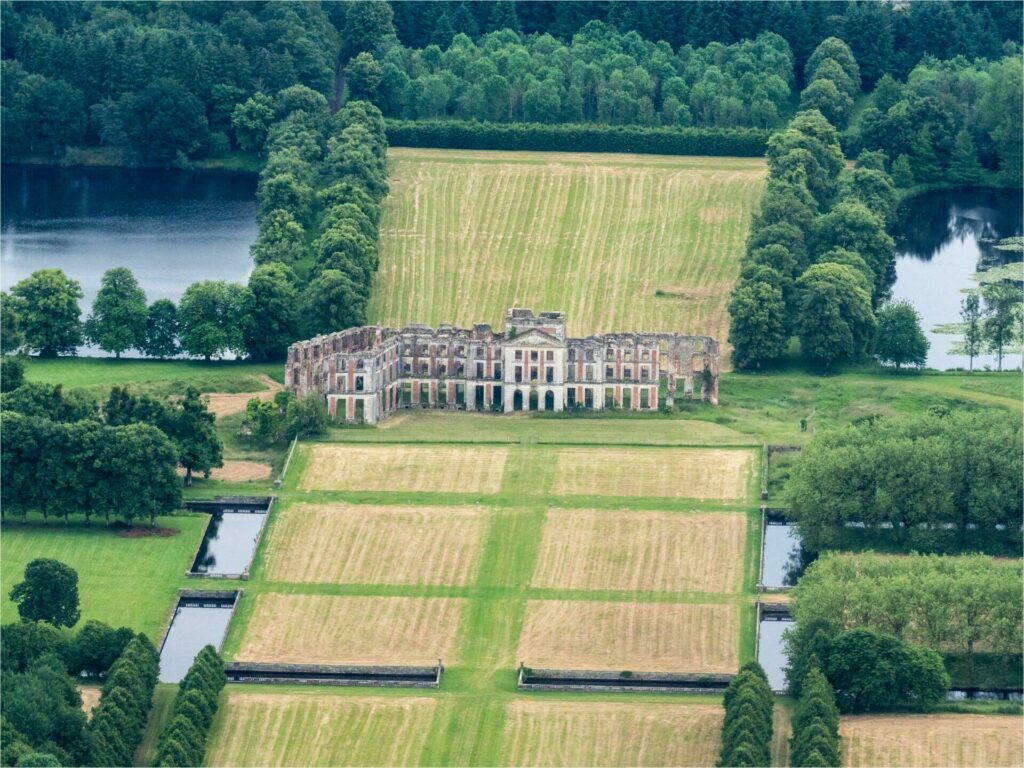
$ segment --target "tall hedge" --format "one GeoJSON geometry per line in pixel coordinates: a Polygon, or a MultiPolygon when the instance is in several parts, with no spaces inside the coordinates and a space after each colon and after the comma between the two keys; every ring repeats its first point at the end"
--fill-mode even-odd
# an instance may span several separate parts
{"type": "Polygon", "coordinates": [[[199,653],[180,684],[166,727],[159,737],[156,765],[161,766],[194,766],[202,764],[208,736],[218,704],[218,697],[226,682],[223,663],[213,646],[207,645],[199,653]]]}
{"type": "Polygon", "coordinates": [[[773,730],[773,714],[774,700],[763,669],[757,662],[749,662],[743,666],[725,691],[723,701],[725,712],[722,729],[721,750],[717,766],[761,766],[770,765],[773,730]]]}
{"type": "Polygon", "coordinates": [[[759,129],[659,128],[589,124],[553,124],[525,123],[505,124],[448,120],[419,121],[385,120],[388,144],[394,146],[490,150],[515,150],[589,152],[617,152],[674,155],[701,155],[759,157],[765,154],[769,131],[759,129]]]}
{"type": "Polygon", "coordinates": [[[790,741],[791,751],[791,765],[795,767],[810,766],[821,768],[840,765],[839,713],[834,692],[825,676],[816,668],[808,672],[802,683],[801,693],[792,720],[793,735],[790,741]]]}
{"type": "Polygon", "coordinates": [[[159,672],[159,654],[147,636],[139,634],[130,641],[121,655],[111,667],[101,692],[100,703],[94,712],[89,728],[93,766],[132,766],[134,754],[141,740],[148,717],[159,672]]]}

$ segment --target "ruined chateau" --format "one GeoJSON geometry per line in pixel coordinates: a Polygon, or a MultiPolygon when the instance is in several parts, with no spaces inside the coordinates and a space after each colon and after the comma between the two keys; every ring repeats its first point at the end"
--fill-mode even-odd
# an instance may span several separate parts
{"type": "Polygon", "coordinates": [[[719,369],[719,342],[709,337],[659,333],[614,333],[567,339],[563,313],[513,309],[507,313],[504,333],[495,332],[489,324],[479,324],[468,330],[444,324],[435,330],[423,325],[409,325],[402,329],[362,326],[296,343],[289,348],[285,384],[299,397],[319,393],[326,396],[331,417],[339,421],[375,423],[402,408],[437,408],[484,411],[552,411],[615,408],[649,411],[659,408],[659,386],[665,381],[664,399],[671,405],[681,379],[685,399],[697,394],[704,400],[717,405],[719,369]]]}

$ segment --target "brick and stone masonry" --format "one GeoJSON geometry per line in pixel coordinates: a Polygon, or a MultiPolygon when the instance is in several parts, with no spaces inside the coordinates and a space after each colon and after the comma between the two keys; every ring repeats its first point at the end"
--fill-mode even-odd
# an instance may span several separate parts
{"type": "Polygon", "coordinates": [[[443,324],[436,329],[412,324],[401,329],[365,325],[291,344],[286,365],[286,386],[298,396],[325,395],[331,417],[337,421],[375,423],[402,408],[432,408],[485,411],[562,411],[568,409],[599,410],[610,407],[646,411],[658,409],[660,382],[666,383],[666,403],[671,405],[681,379],[684,399],[691,399],[697,391],[703,401],[718,405],[719,343],[711,337],[660,333],[614,333],[567,339],[563,312],[544,312],[536,315],[529,309],[513,308],[507,312],[504,333],[495,332],[489,324],[477,324],[470,330],[443,324]]]}

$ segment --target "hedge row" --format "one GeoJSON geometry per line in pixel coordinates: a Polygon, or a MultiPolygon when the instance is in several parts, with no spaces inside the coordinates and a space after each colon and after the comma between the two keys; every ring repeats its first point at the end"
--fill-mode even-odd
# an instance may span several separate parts
{"type": "Polygon", "coordinates": [[[158,744],[156,766],[196,766],[202,764],[208,736],[218,704],[218,697],[226,682],[226,678],[222,661],[213,647],[207,644],[199,653],[180,684],[169,718],[168,724],[161,735],[158,744]]]}
{"type": "Polygon", "coordinates": [[[648,154],[762,157],[766,150],[769,131],[760,129],[658,128],[588,124],[559,124],[551,125],[532,123],[505,124],[446,120],[418,121],[386,120],[388,144],[394,146],[491,150],[512,150],[643,153],[648,154]]]}
{"type": "Polygon", "coordinates": [[[771,744],[773,733],[773,714],[774,700],[763,668],[756,662],[749,662],[744,665],[725,691],[723,699],[725,714],[722,730],[722,744],[718,765],[735,767],[750,766],[766,766],[771,764],[771,744]]]}
{"type": "Polygon", "coordinates": [[[826,768],[840,765],[839,713],[833,689],[821,671],[815,668],[805,676],[792,721],[793,734],[790,741],[791,751],[791,766],[798,767],[826,768]]]}
{"type": "Polygon", "coordinates": [[[146,636],[139,634],[130,641],[121,655],[111,667],[101,691],[100,703],[94,712],[89,726],[93,766],[132,766],[134,754],[142,738],[159,672],[159,654],[146,636]]]}

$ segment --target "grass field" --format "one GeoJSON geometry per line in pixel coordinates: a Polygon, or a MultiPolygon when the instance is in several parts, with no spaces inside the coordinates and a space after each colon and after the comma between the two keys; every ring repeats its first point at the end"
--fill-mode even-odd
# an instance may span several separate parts
{"type": "Polygon", "coordinates": [[[542,541],[532,582],[535,587],[558,589],[690,592],[738,592],[742,586],[744,549],[746,538],[747,518],[743,513],[670,513],[660,512],[551,509],[547,512],[542,541]]]}
{"type": "Polygon", "coordinates": [[[739,666],[739,608],[723,604],[652,603],[589,601],[534,600],[528,603],[517,655],[528,667],[564,669],[726,673],[735,672],[739,666]]]}
{"type": "Polygon", "coordinates": [[[268,545],[266,577],[274,581],[301,583],[368,584],[436,584],[459,585],[467,583],[474,574],[482,547],[487,518],[486,509],[473,507],[440,507],[296,504],[280,509],[275,516],[274,532],[268,545]]]}
{"type": "Polygon", "coordinates": [[[639,497],[676,497],[734,501],[746,495],[752,453],[748,451],[681,449],[658,449],[610,450],[606,448],[569,448],[559,451],[554,488],[556,494],[577,494],[639,497]]]}
{"type": "Polygon", "coordinates": [[[432,665],[440,658],[453,659],[462,603],[456,599],[396,597],[350,597],[264,593],[256,596],[244,641],[235,658],[241,661],[293,663],[413,665],[432,665]]]}
{"type": "Polygon", "coordinates": [[[671,331],[727,337],[726,303],[738,270],[749,221],[765,183],[766,167],[760,159],[392,149],[389,153],[389,195],[384,206],[381,227],[381,259],[369,310],[371,322],[389,324],[450,322],[468,327],[477,322],[503,323],[506,309],[513,306],[564,310],[571,335],[630,330],[671,331]]]}
{"type": "Polygon", "coordinates": [[[507,451],[501,448],[421,447],[416,446],[400,447],[317,445],[311,449],[302,484],[304,490],[379,490],[421,492],[450,492],[454,491],[496,493],[500,487],[507,451]]]}
{"type": "Polygon", "coordinates": [[[159,527],[178,530],[178,535],[163,537],[126,538],[97,521],[89,525],[52,521],[46,524],[30,520],[27,524],[4,522],[0,531],[0,589],[3,593],[2,618],[3,623],[17,620],[17,610],[8,597],[11,587],[22,580],[25,566],[34,558],[53,558],[70,565],[78,572],[81,620],[97,619],[115,627],[126,626],[146,634],[155,642],[167,621],[178,588],[196,553],[208,518],[202,514],[157,519],[159,527]]]}
{"type": "Polygon", "coordinates": [[[202,392],[243,393],[267,389],[263,376],[283,384],[284,370],[281,364],[226,361],[207,362],[188,360],[157,361],[147,360],[96,358],[66,358],[46,359],[32,358],[26,368],[26,378],[31,381],[62,385],[66,388],[85,388],[105,390],[114,385],[130,385],[135,389],[156,394],[181,394],[187,386],[194,386],[202,392]]]}
{"type": "Polygon", "coordinates": [[[717,759],[723,710],[719,705],[684,704],[680,705],[613,702],[576,702],[533,699],[516,701],[509,706],[503,748],[503,766],[712,766],[717,759]]]}
{"type": "Polygon", "coordinates": [[[894,766],[914,766],[922,768],[953,766],[960,768],[1018,767],[1024,764],[1024,717],[1005,715],[936,714],[932,715],[872,715],[843,717],[841,721],[842,750],[843,764],[850,768],[894,766]]]}
{"type": "Polygon", "coordinates": [[[221,703],[220,711],[207,754],[207,764],[217,766],[408,766],[418,764],[423,747],[430,734],[430,725],[437,700],[429,697],[342,696],[310,692],[306,694],[261,693],[229,688],[221,703]]]}

